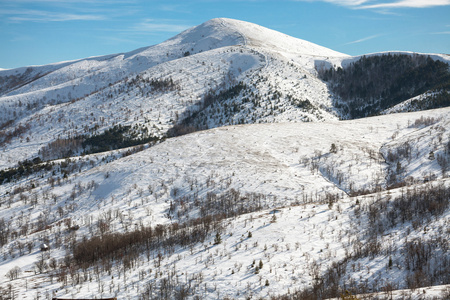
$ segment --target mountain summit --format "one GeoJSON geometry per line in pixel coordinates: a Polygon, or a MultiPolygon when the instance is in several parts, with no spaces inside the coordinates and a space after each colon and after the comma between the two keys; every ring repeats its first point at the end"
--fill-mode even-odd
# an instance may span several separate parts
{"type": "Polygon", "coordinates": [[[292,37],[282,33],[251,23],[243,21],[225,18],[217,18],[208,21],[198,26],[191,28],[176,36],[168,40],[166,43],[172,43],[185,46],[185,51],[191,50],[191,52],[196,53],[222,47],[237,45],[266,48],[272,51],[275,50],[306,55],[329,56],[346,56],[346,55],[306,41],[292,37]]]}

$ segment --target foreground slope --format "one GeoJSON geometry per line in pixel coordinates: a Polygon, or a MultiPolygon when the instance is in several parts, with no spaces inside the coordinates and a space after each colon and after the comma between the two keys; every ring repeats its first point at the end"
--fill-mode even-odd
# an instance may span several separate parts
{"type": "Polygon", "coordinates": [[[436,260],[425,260],[425,266],[435,274],[428,282],[417,276],[416,267],[405,268],[406,251],[419,242],[444,266],[449,257],[447,225],[450,217],[447,174],[442,158],[449,159],[449,108],[434,111],[392,115],[342,122],[265,124],[232,126],[208,130],[172,139],[122,158],[116,153],[90,155],[60,162],[52,167],[52,172],[41,171],[15,182],[0,186],[2,218],[2,241],[0,270],[6,275],[18,271],[17,276],[2,277],[3,292],[8,293],[8,283],[22,299],[55,294],[62,297],[114,296],[141,299],[148,297],[174,297],[181,294],[210,299],[276,295],[317,286],[316,278],[329,279],[328,275],[338,262],[345,270],[334,284],[339,288],[350,287],[356,292],[379,290],[391,283],[393,289],[447,283],[448,278],[438,270],[436,260]],[[381,223],[372,223],[387,217],[388,213],[374,219],[372,209],[395,207],[401,196],[422,191],[431,194],[436,190],[446,194],[434,207],[410,218],[393,217],[381,223]],[[406,182],[412,187],[371,194],[406,182]],[[111,243],[107,252],[94,236],[102,236],[104,243],[111,243]],[[143,241],[132,237],[128,234],[147,235],[143,241]],[[353,199],[347,195],[359,193],[370,194],[353,199]],[[404,156],[406,143],[410,145],[410,157],[404,156]],[[48,244],[50,251],[40,251],[41,244],[48,244]],[[129,241],[122,246],[121,237],[129,241]],[[436,159],[428,158],[432,151],[436,159]],[[355,280],[365,286],[354,285],[355,280]]]}

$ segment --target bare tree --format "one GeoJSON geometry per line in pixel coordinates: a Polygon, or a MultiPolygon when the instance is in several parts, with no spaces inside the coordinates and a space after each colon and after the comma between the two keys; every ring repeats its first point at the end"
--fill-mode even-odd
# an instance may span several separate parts
{"type": "Polygon", "coordinates": [[[21,272],[21,269],[17,266],[14,267],[7,272],[6,276],[8,279],[12,281],[12,280],[17,279],[21,272]]]}

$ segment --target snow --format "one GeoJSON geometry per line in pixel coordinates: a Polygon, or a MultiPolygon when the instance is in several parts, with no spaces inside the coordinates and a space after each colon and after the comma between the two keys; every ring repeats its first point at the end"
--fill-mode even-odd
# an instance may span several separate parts
{"type": "MultiPolygon", "coordinates": [[[[56,160],[52,172],[40,172],[0,185],[0,219],[6,220],[15,231],[26,230],[0,248],[0,287],[5,288],[10,284],[20,299],[63,297],[116,297],[136,300],[149,283],[156,282],[171,272],[182,284],[195,276],[203,278],[197,292],[207,299],[230,297],[238,299],[250,296],[266,298],[311,286],[314,278],[353,251],[352,243],[368,230],[368,223],[355,224],[356,200],[365,205],[380,200],[390,199],[404,192],[401,188],[387,191],[389,174],[397,167],[386,157],[406,144],[411,145],[411,157],[399,157],[403,170],[398,179],[419,187],[429,180],[446,185],[450,182],[437,161],[429,159],[429,152],[444,156],[450,136],[450,108],[408,113],[400,113],[348,121],[338,121],[327,86],[316,77],[316,68],[345,65],[359,58],[350,56],[246,22],[219,18],[187,30],[161,44],[124,53],[28,68],[28,84],[5,90],[0,97],[0,125],[14,119],[14,125],[5,129],[11,131],[19,125],[31,127],[25,132],[0,146],[0,170],[16,166],[18,162],[36,157],[41,149],[53,141],[83,134],[97,126],[98,133],[117,124],[145,126],[155,136],[163,137],[179,117],[198,111],[204,95],[212,90],[223,91],[242,81],[248,88],[238,96],[213,105],[204,112],[205,130],[167,140],[127,156],[126,149],[56,160]],[[205,241],[186,248],[176,246],[172,254],[164,254],[161,267],[157,267],[157,257],[139,257],[137,265],[124,273],[119,262],[114,263],[111,274],[104,272],[91,281],[66,284],[49,279],[50,268],[40,275],[36,270],[36,261],[53,258],[63,263],[71,236],[79,241],[85,236],[98,235],[97,222],[111,215],[110,232],[124,233],[138,227],[182,223],[200,216],[212,193],[218,197],[232,192],[249,205],[257,198],[263,208],[222,220],[221,244],[214,244],[214,232],[205,241]],[[172,79],[177,88],[164,92],[153,90],[146,80],[172,79]],[[5,275],[16,266],[22,270],[18,278],[11,280],[5,275]],[[298,106],[292,97],[299,101],[308,100],[314,108],[306,109],[298,106]],[[65,163],[74,168],[65,178],[61,164],[65,163]],[[252,94],[260,101],[256,104],[242,100],[252,94]],[[240,107],[228,116],[224,107],[240,107]],[[39,246],[45,242],[51,249],[42,253],[39,246]],[[323,199],[334,196],[337,202],[329,204],[323,199]],[[256,275],[255,267],[260,260],[264,265],[256,275]],[[80,225],[79,231],[69,231],[70,225],[80,225]],[[424,119],[433,119],[432,125],[419,123],[424,119]],[[23,229],[25,223],[33,225],[33,231],[23,229]],[[30,249],[17,247],[32,242],[30,249]],[[367,196],[352,197],[356,192],[367,196]],[[37,229],[42,222],[49,226],[37,229]],[[66,242],[57,244],[58,237],[66,242]]],[[[355,280],[398,282],[401,289],[407,273],[404,269],[386,269],[388,257],[380,254],[372,259],[366,257],[356,261],[364,267],[349,274],[355,280]]],[[[423,228],[396,227],[379,239],[382,244],[402,247],[405,237],[424,237],[423,228]]],[[[450,214],[448,209],[440,218],[433,219],[427,226],[429,232],[437,233],[447,226],[450,214]]],[[[0,77],[27,73],[27,68],[0,71],[0,77]]],[[[435,287],[425,288],[427,296],[440,296],[444,287],[435,287]]],[[[446,56],[436,55],[435,59],[449,60],[446,56]]]]}
{"type": "MultiPolygon", "coordinates": [[[[202,273],[206,284],[206,296],[210,299],[225,296],[237,297],[249,291],[260,298],[274,295],[293,286],[306,287],[312,278],[303,272],[312,260],[328,265],[343,258],[346,251],[337,237],[338,232],[352,232],[351,221],[354,200],[346,195],[350,182],[355,188],[368,189],[376,173],[387,169],[384,160],[371,158],[368,152],[408,140],[424,140],[416,146],[422,154],[429,152],[434,134],[428,132],[442,128],[449,130],[450,109],[392,115],[342,122],[266,124],[233,126],[208,130],[169,140],[138,153],[75,174],[73,179],[51,189],[45,178],[33,177],[39,184],[39,189],[29,192],[39,194],[48,189],[57,196],[56,203],[41,203],[34,207],[16,202],[9,207],[2,205],[2,217],[9,220],[25,209],[29,210],[31,223],[38,218],[40,211],[47,210],[52,222],[57,222],[57,207],[72,202],[69,195],[78,186],[85,187],[77,197],[75,210],[63,216],[82,227],[77,234],[78,238],[87,233],[88,224],[108,211],[120,211],[131,224],[166,224],[174,221],[166,217],[170,201],[175,200],[172,191],[176,188],[180,197],[196,193],[201,198],[211,191],[220,193],[233,188],[242,194],[255,193],[266,195],[264,206],[278,208],[276,222],[272,223],[271,209],[239,216],[231,222],[226,221],[221,245],[213,245],[213,236],[202,244],[197,244],[191,249],[179,249],[163,260],[163,271],[174,268],[179,276],[202,273]],[[327,204],[302,204],[304,197],[320,198],[328,193],[339,195],[340,199],[331,210],[327,204]],[[422,116],[434,116],[441,120],[434,125],[419,129],[409,126],[422,116]],[[340,185],[325,170],[329,167],[348,170],[340,185]],[[300,162],[306,158],[318,161],[320,172],[312,170],[310,165],[300,162]],[[251,263],[263,261],[264,266],[257,275],[251,263]],[[338,145],[338,153],[328,153],[331,143],[338,145]],[[213,178],[215,187],[206,185],[208,178],[213,178]],[[96,182],[92,190],[86,189],[90,182],[96,182]],[[247,238],[250,230],[253,237],[247,238]],[[264,286],[267,278],[269,286],[264,286]]],[[[37,291],[41,293],[57,291],[58,296],[69,296],[75,292],[82,297],[93,297],[97,292],[97,283],[87,283],[59,291],[60,282],[51,284],[43,280],[43,275],[35,275],[36,280],[42,280],[37,291]]],[[[17,265],[24,271],[33,270],[33,263],[42,255],[35,249],[31,254],[9,258],[0,265],[3,274],[17,265]]],[[[139,282],[138,273],[154,267],[144,265],[128,273],[129,290],[120,292],[120,297],[136,297],[138,291],[132,282],[139,282]]],[[[13,283],[23,299],[33,298],[36,292],[24,289],[27,277],[23,275],[13,283]]],[[[435,172],[439,176],[438,166],[431,164],[420,164],[417,170],[406,172],[420,180],[423,173],[435,172]]],[[[376,273],[382,272],[386,258],[361,263],[376,273]]],[[[114,220],[112,226],[114,231],[121,232],[127,223],[114,220]]],[[[53,249],[50,256],[62,260],[65,250],[53,249]]],[[[4,194],[15,185],[5,184],[0,187],[0,193],[4,194]]],[[[101,280],[107,287],[115,280],[103,275],[101,280]]],[[[37,240],[40,233],[27,235],[26,240],[37,240]]],[[[2,277],[2,285],[9,281],[2,277]]],[[[20,184],[25,186],[29,179],[20,184]]],[[[398,276],[394,273],[386,276],[398,276]]]]}

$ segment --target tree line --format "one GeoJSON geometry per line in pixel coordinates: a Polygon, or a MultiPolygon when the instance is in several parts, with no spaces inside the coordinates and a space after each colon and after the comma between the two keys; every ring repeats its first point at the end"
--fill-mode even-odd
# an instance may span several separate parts
{"type": "MultiPolygon", "coordinates": [[[[343,68],[318,69],[319,77],[327,82],[332,92],[339,97],[335,104],[337,108],[351,119],[364,117],[377,114],[383,110],[389,108],[406,100],[432,90],[439,92],[450,90],[450,73],[448,64],[438,60],[434,60],[429,56],[421,55],[389,54],[365,56],[343,68]]],[[[436,95],[436,102],[432,98],[423,105],[427,108],[443,107],[450,104],[448,92],[436,95]]]]}

